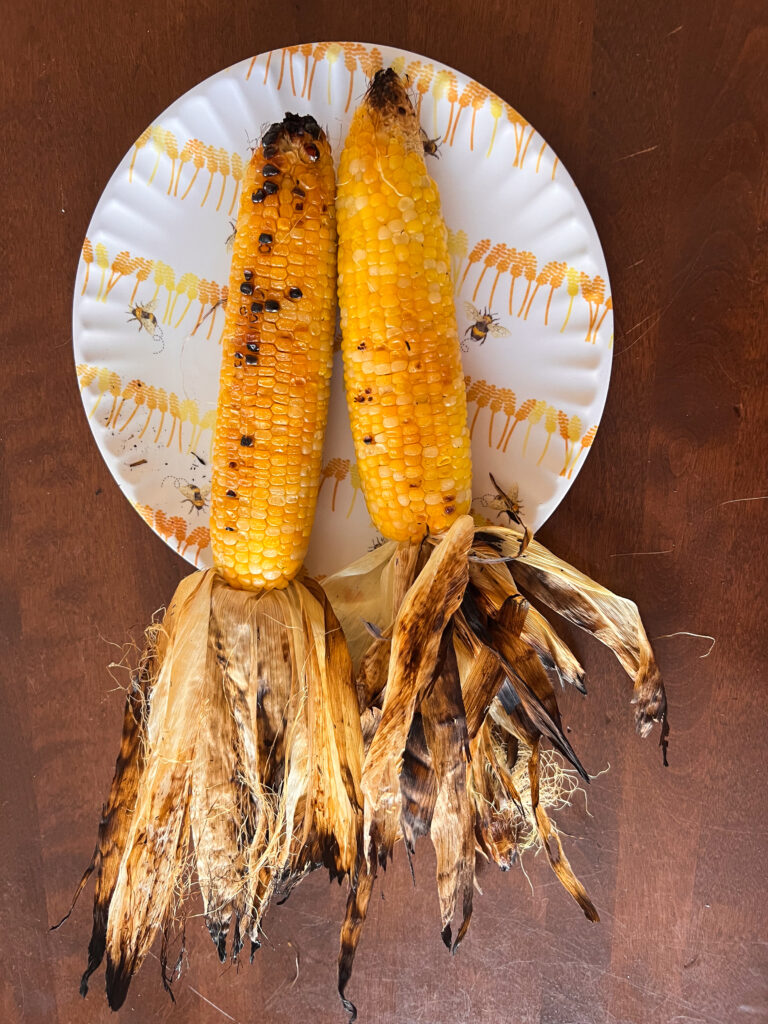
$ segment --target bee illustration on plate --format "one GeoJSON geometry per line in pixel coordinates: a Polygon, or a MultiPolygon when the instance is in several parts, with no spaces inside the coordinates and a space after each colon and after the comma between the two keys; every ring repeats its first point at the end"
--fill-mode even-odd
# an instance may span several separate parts
{"type": "Polygon", "coordinates": [[[440,155],[439,151],[440,147],[439,136],[433,139],[428,136],[425,130],[422,127],[420,130],[422,138],[423,150],[425,156],[431,156],[439,159],[440,155]]]}
{"type": "MultiPolygon", "coordinates": [[[[183,500],[182,504],[189,503],[192,509],[199,513],[207,507],[207,499],[210,494],[211,487],[201,487],[193,483],[188,482],[175,477],[171,477],[175,482],[177,489],[182,496],[183,500]]],[[[167,476],[163,481],[163,484],[168,478],[167,476]]]]}
{"type": "Polygon", "coordinates": [[[483,344],[489,334],[494,337],[504,337],[510,335],[510,331],[498,323],[498,318],[489,312],[487,308],[481,312],[471,302],[465,302],[465,314],[473,321],[464,333],[464,337],[483,344]]]}
{"type": "Polygon", "coordinates": [[[154,341],[160,343],[161,347],[156,354],[163,350],[164,346],[163,334],[154,312],[157,300],[154,299],[144,305],[138,302],[127,311],[131,314],[127,322],[129,323],[136,321],[139,326],[139,331],[144,330],[151,336],[154,341]]]}
{"type": "Polygon", "coordinates": [[[499,485],[491,473],[490,478],[496,491],[485,494],[476,499],[478,504],[495,512],[497,516],[506,514],[510,521],[522,526],[522,517],[524,510],[519,498],[518,485],[514,484],[507,494],[499,485]]]}

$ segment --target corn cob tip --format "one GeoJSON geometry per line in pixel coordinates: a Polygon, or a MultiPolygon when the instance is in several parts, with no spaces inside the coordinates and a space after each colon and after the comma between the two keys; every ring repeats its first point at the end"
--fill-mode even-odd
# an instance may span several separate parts
{"type": "Polygon", "coordinates": [[[267,158],[290,151],[311,162],[319,157],[312,154],[312,142],[318,142],[324,145],[327,141],[326,135],[313,116],[287,112],[282,121],[271,124],[261,136],[261,145],[267,158]]]}
{"type": "Polygon", "coordinates": [[[390,131],[397,130],[407,136],[412,137],[417,147],[422,150],[423,146],[418,118],[403,81],[391,67],[377,71],[370,83],[365,98],[365,103],[369,110],[376,113],[390,131]]]}

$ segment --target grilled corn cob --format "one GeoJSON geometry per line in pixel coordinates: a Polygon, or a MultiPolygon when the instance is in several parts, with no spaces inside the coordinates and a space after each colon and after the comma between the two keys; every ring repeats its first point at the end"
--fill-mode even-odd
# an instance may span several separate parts
{"type": "Polygon", "coordinates": [[[224,334],[211,501],[211,532],[216,566],[183,579],[161,623],[147,630],[147,648],[127,704],[122,748],[91,868],[97,871],[93,932],[81,992],[105,954],[108,1001],[117,1010],[157,933],[162,933],[161,962],[166,989],[169,983],[168,938],[182,917],[194,867],[209,930],[221,959],[237,959],[247,937],[257,947],[262,916],[274,892],[284,893],[311,869],[323,863],[336,878],[355,871],[362,825],[360,791],[362,739],[351,661],[339,623],[320,585],[306,576],[296,579],[306,550],[318,487],[332,358],[335,252],[333,165],[327,140],[313,118],[290,115],[267,131],[247,170],[239,213],[224,334]]]}
{"type": "Polygon", "coordinates": [[[378,530],[388,539],[411,542],[444,531],[471,504],[471,464],[464,378],[462,372],[445,225],[442,220],[437,187],[427,174],[418,119],[397,75],[391,70],[377,73],[360,108],[355,113],[340,160],[337,211],[339,231],[338,280],[347,399],[360,476],[369,511],[378,530]]]}
{"type": "Polygon", "coordinates": [[[581,668],[573,655],[518,590],[518,583],[609,645],[634,680],[637,728],[643,736],[665,713],[664,689],[636,608],[572,569],[532,540],[514,505],[492,479],[511,526],[475,529],[470,516],[471,472],[464,389],[445,242],[436,187],[427,176],[418,121],[403,84],[391,69],[377,73],[352,123],[339,166],[339,290],[347,396],[362,488],[374,525],[393,542],[325,582],[358,661],[358,693],[370,709],[366,730],[371,737],[363,769],[366,863],[348,903],[339,959],[339,991],[348,1009],[355,1009],[344,996],[378,864],[384,864],[400,832],[411,849],[417,836],[429,834],[435,847],[443,940],[455,950],[471,919],[476,844],[504,869],[528,841],[530,821],[557,877],[591,921],[599,917],[572,869],[544,808],[555,800],[568,771],[539,753],[546,740],[588,779],[566,736],[548,669],[583,689],[581,668]],[[362,601],[368,617],[379,594],[376,640],[363,647],[358,610],[362,601]],[[454,941],[450,927],[458,911],[461,920],[454,941]],[[420,547],[427,533],[433,551],[420,547]]]}
{"type": "Polygon", "coordinates": [[[252,590],[284,587],[300,568],[307,549],[318,489],[332,362],[335,263],[334,172],[329,146],[313,118],[290,116],[267,132],[253,156],[244,177],[229,284],[229,299],[223,338],[218,408],[214,444],[211,507],[211,542],[214,561],[220,573],[232,586],[252,590]]]}

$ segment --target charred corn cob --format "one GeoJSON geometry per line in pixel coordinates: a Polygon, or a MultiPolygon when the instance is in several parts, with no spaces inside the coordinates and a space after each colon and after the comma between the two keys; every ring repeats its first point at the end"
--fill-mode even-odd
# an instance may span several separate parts
{"type": "Polygon", "coordinates": [[[105,955],[108,1001],[117,1010],[158,932],[163,936],[160,959],[166,989],[173,971],[167,961],[169,938],[183,919],[193,877],[201,893],[205,921],[221,960],[238,958],[245,941],[258,948],[262,917],[273,895],[288,892],[307,872],[323,863],[336,878],[356,871],[362,826],[360,781],[363,744],[352,666],[344,635],[320,585],[305,575],[295,580],[306,550],[318,486],[332,357],[335,251],[333,166],[326,138],[312,118],[290,115],[266,132],[248,167],[239,213],[222,352],[221,381],[214,450],[211,533],[216,566],[183,579],[161,623],[147,630],[147,648],[126,708],[123,742],[92,865],[97,881],[89,959],[80,991],[105,955]]]}
{"type": "Polygon", "coordinates": [[[269,129],[251,159],[243,183],[229,284],[229,298],[223,339],[219,398],[214,444],[211,504],[211,546],[216,567],[229,584],[242,589],[283,588],[299,570],[307,548],[317,495],[332,365],[335,259],[334,172],[329,145],[313,118],[288,115],[282,123],[269,129]]]}
{"type": "Polygon", "coordinates": [[[392,69],[376,74],[362,106],[355,113],[340,161],[337,209],[339,236],[338,279],[347,399],[361,482],[373,523],[384,536],[396,541],[418,540],[428,533],[440,533],[471,506],[471,467],[465,391],[451,281],[446,229],[442,219],[438,189],[427,173],[418,119],[399,79],[392,69]]]}

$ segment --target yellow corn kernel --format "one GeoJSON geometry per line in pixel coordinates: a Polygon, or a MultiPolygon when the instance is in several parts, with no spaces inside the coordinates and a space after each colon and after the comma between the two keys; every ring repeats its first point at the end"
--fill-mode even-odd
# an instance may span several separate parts
{"type": "Polygon", "coordinates": [[[244,175],[230,277],[214,442],[210,532],[214,561],[221,575],[234,587],[257,590],[285,587],[301,567],[308,544],[320,478],[322,450],[331,378],[335,297],[335,229],[333,164],[328,142],[312,117],[288,116],[266,132],[244,175]]]}
{"type": "Polygon", "coordinates": [[[465,390],[449,266],[446,229],[442,219],[438,192],[425,167],[421,132],[415,112],[397,75],[391,69],[376,74],[365,100],[354,116],[340,160],[337,210],[339,236],[338,275],[346,391],[362,489],[374,524],[385,537],[399,541],[417,541],[427,533],[440,533],[471,506],[471,462],[465,390]]]}

